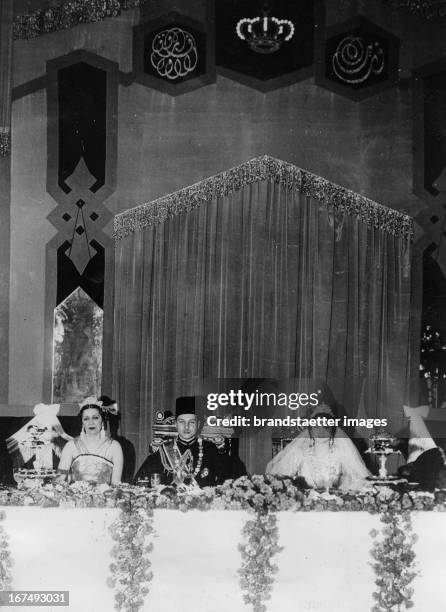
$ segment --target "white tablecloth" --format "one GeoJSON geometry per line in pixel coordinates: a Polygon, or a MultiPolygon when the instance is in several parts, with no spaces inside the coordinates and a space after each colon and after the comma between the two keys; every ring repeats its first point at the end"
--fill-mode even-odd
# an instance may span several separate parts
{"type": "MultiPolygon", "coordinates": [[[[379,517],[362,512],[339,512],[285,513],[278,513],[280,544],[284,549],[276,558],[279,569],[268,608],[269,612],[359,612],[366,612],[372,608],[375,575],[372,566],[370,529],[381,528],[379,517]]],[[[61,508],[5,507],[6,519],[2,523],[10,537],[10,548],[14,560],[12,589],[17,590],[68,590],[70,594],[70,608],[46,607],[41,610],[68,610],[72,612],[112,612],[114,608],[114,592],[106,584],[110,571],[112,539],[107,528],[119,514],[117,509],[69,509],[61,508]]],[[[244,605],[237,572],[242,562],[238,546],[241,541],[241,529],[249,515],[241,511],[188,512],[155,510],[154,523],[156,535],[153,539],[154,547],[151,557],[154,576],[144,610],[148,612],[247,612],[250,608],[244,605]]],[[[446,514],[425,512],[413,514],[414,531],[420,536],[415,548],[419,573],[413,584],[415,612],[446,612],[446,590],[443,585],[446,562],[446,514]]],[[[29,607],[14,607],[13,610],[29,612],[29,607]]]]}

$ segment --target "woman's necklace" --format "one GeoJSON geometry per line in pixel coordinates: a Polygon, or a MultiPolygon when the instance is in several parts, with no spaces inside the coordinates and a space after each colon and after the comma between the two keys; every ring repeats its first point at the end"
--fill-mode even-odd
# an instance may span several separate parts
{"type": "Polygon", "coordinates": [[[103,441],[99,438],[97,441],[97,443],[96,440],[94,440],[96,443],[94,444],[93,445],[91,439],[90,441],[86,435],[84,438],[84,443],[89,453],[94,454],[101,446],[103,441]]]}

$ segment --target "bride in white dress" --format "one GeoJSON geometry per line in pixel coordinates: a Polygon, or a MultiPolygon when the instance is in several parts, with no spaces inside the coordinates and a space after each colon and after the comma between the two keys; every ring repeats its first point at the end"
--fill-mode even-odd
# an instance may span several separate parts
{"type": "MultiPolygon", "coordinates": [[[[305,429],[267,464],[266,473],[274,476],[303,477],[310,487],[327,489],[332,488],[346,490],[357,490],[365,486],[367,478],[370,474],[353,442],[347,437],[343,430],[337,427],[330,428],[318,427],[316,431],[312,428],[305,429]]],[[[310,418],[325,416],[334,419],[333,411],[326,405],[319,405],[310,418]]]]}

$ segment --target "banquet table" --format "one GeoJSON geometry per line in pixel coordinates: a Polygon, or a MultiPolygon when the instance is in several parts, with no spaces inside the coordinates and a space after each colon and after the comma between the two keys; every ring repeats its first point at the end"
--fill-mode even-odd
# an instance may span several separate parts
{"type": "MultiPolygon", "coordinates": [[[[383,528],[378,515],[365,512],[313,512],[278,512],[279,544],[283,549],[274,557],[278,567],[271,598],[267,603],[268,611],[364,612],[372,608],[375,576],[370,553],[372,545],[371,530],[383,528]]],[[[14,564],[12,568],[12,590],[69,590],[70,612],[112,611],[114,607],[114,590],[106,583],[110,576],[111,550],[114,544],[109,528],[119,515],[117,508],[7,507],[0,508],[6,515],[1,524],[9,538],[9,546],[14,564]]],[[[242,562],[239,547],[243,525],[252,515],[243,510],[188,510],[154,509],[151,559],[153,576],[143,610],[186,612],[241,612],[253,609],[244,603],[238,572],[242,562]]],[[[414,512],[412,516],[413,531],[419,536],[415,546],[417,575],[414,581],[414,611],[442,612],[446,611],[446,590],[443,586],[444,568],[446,564],[446,514],[442,512],[414,512]]],[[[65,608],[48,606],[40,609],[60,610],[65,608]]],[[[17,606],[14,610],[29,610],[29,607],[17,606]]]]}

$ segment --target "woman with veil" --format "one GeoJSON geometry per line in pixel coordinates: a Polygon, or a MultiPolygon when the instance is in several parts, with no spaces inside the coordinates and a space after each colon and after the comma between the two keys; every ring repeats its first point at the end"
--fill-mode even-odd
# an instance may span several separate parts
{"type": "MultiPolygon", "coordinates": [[[[365,486],[367,478],[370,474],[354,444],[340,427],[328,427],[306,428],[291,442],[284,448],[267,464],[266,473],[271,475],[293,477],[303,477],[310,487],[318,489],[330,489],[357,490],[365,486]]],[[[309,418],[322,417],[335,420],[333,411],[327,404],[320,404],[309,418]]]]}

